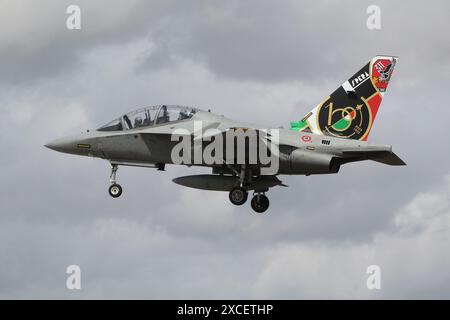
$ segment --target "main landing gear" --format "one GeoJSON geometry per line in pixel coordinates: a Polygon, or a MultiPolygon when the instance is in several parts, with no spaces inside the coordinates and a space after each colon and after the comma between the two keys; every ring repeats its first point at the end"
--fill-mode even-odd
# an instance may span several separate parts
{"type": "Polygon", "coordinates": [[[230,201],[235,205],[242,205],[247,201],[248,195],[248,191],[242,187],[238,186],[236,187],[235,187],[230,191],[229,196],[230,201]]]}
{"type": "Polygon", "coordinates": [[[254,211],[258,213],[262,213],[266,211],[268,209],[269,205],[269,201],[268,197],[261,193],[256,193],[253,197],[251,201],[251,206],[254,211]]]}
{"type": "MultiPolygon", "coordinates": [[[[255,192],[253,197],[251,201],[251,206],[254,211],[258,213],[262,213],[266,211],[269,207],[269,199],[264,193],[260,192],[255,192]]],[[[248,197],[248,191],[242,187],[237,186],[239,187],[235,187],[230,191],[229,196],[230,201],[235,205],[243,205],[247,201],[248,197]]]]}
{"type": "MultiPolygon", "coordinates": [[[[245,186],[249,186],[251,184],[250,177],[245,170],[245,167],[243,167],[239,176],[239,185],[232,188],[229,194],[229,198],[232,204],[237,205],[243,205],[247,201],[248,197],[248,192],[245,186]]],[[[251,206],[254,211],[258,213],[262,213],[266,211],[269,206],[269,198],[263,193],[265,192],[255,192],[253,197],[251,201],[251,206]]]]}
{"type": "Polygon", "coordinates": [[[116,198],[120,197],[120,196],[122,193],[122,187],[118,184],[116,182],[116,174],[118,169],[118,165],[116,164],[112,164],[110,179],[110,182],[111,184],[108,190],[109,193],[111,197],[116,198]]]}

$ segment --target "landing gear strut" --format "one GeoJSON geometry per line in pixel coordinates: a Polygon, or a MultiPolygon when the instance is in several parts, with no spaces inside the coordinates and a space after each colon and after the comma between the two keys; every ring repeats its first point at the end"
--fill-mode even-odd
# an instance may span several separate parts
{"type": "MultiPolygon", "coordinates": [[[[235,205],[243,205],[247,201],[248,197],[248,189],[252,189],[252,174],[251,170],[248,170],[245,165],[241,165],[240,172],[232,167],[231,168],[235,174],[238,178],[238,182],[236,186],[229,191],[229,198],[231,202],[235,205]]],[[[263,189],[259,188],[260,189],[255,190],[254,195],[251,201],[251,206],[254,211],[258,213],[262,213],[266,211],[269,207],[269,201],[268,197],[263,193],[269,189],[267,188],[263,189]]]]}
{"type": "Polygon", "coordinates": [[[239,184],[232,189],[231,190],[229,194],[229,198],[231,202],[235,205],[240,205],[244,204],[247,200],[248,196],[248,191],[244,188],[246,185],[246,176],[248,173],[246,169],[244,164],[241,168],[241,171],[239,175],[239,184]]]}
{"type": "Polygon", "coordinates": [[[110,179],[110,182],[111,184],[108,190],[109,193],[111,197],[116,198],[120,197],[120,196],[122,193],[122,187],[118,184],[116,182],[116,174],[118,169],[118,165],[116,164],[112,164],[110,179]]]}
{"type": "Polygon", "coordinates": [[[266,211],[268,209],[269,205],[269,201],[268,197],[263,194],[259,193],[256,193],[253,197],[251,201],[251,206],[254,211],[258,213],[262,213],[266,211]]]}

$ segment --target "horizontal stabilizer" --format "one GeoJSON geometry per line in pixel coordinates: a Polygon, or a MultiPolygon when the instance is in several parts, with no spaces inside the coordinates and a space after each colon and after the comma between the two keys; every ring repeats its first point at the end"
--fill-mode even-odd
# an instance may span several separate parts
{"type": "Polygon", "coordinates": [[[362,149],[357,148],[355,149],[347,149],[342,152],[343,157],[346,162],[358,161],[367,160],[371,160],[385,164],[389,165],[396,166],[406,165],[406,163],[393,152],[391,146],[375,146],[362,149]]]}
{"type": "Polygon", "coordinates": [[[407,164],[399,157],[394,153],[390,153],[389,155],[382,158],[375,158],[371,159],[371,160],[375,161],[389,165],[394,166],[402,166],[407,164]]]}

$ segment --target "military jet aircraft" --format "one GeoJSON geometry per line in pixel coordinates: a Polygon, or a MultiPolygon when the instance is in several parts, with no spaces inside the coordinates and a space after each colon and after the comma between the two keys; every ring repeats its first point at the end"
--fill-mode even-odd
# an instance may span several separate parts
{"type": "Polygon", "coordinates": [[[308,175],[337,173],[343,164],[359,161],[370,160],[393,166],[406,165],[392,150],[392,146],[368,143],[367,140],[398,58],[391,56],[376,56],[308,113],[297,121],[291,122],[289,129],[279,128],[268,130],[263,126],[240,122],[197,108],[185,106],[163,105],[142,108],[123,115],[93,131],[49,142],[45,147],[65,153],[102,158],[111,162],[111,171],[109,193],[114,199],[122,195],[122,187],[117,183],[116,173],[119,166],[135,166],[153,168],[164,171],[166,163],[210,167],[211,174],[184,176],[173,180],[176,184],[199,189],[229,192],[229,199],[235,205],[242,205],[247,201],[249,191],[253,192],[251,206],[255,212],[265,212],[269,206],[269,200],[265,194],[271,187],[284,186],[278,175],[308,175]],[[235,152],[229,157],[223,156],[230,148],[237,152],[237,146],[222,143],[222,149],[216,148],[210,153],[217,156],[213,162],[202,157],[196,159],[195,154],[203,155],[213,142],[217,142],[231,132],[246,135],[250,132],[256,133],[257,139],[252,140],[245,136],[243,146],[246,152],[239,163],[235,152]],[[259,152],[253,162],[249,155],[252,144],[269,147],[266,154],[278,163],[270,172],[268,162],[263,162],[259,152]],[[174,151],[179,146],[181,137],[189,137],[190,144],[183,144],[186,149],[174,151]],[[183,161],[174,160],[174,153],[183,156],[183,161]],[[197,123],[202,124],[199,132],[197,123]]]}

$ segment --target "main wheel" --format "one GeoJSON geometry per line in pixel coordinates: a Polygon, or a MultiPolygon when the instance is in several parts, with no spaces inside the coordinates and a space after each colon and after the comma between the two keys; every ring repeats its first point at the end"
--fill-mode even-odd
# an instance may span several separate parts
{"type": "Polygon", "coordinates": [[[244,204],[247,200],[248,196],[248,191],[241,187],[235,187],[230,191],[229,196],[229,198],[231,202],[235,205],[240,205],[244,204]]]}
{"type": "Polygon", "coordinates": [[[260,195],[256,195],[252,198],[251,202],[251,206],[254,211],[259,213],[263,213],[264,212],[268,209],[269,205],[269,200],[266,195],[261,194],[260,195]],[[259,200],[258,198],[259,196],[259,200]]]}
{"type": "Polygon", "coordinates": [[[118,184],[112,184],[109,188],[108,190],[111,197],[115,198],[119,197],[122,193],[122,187],[118,184]]]}

